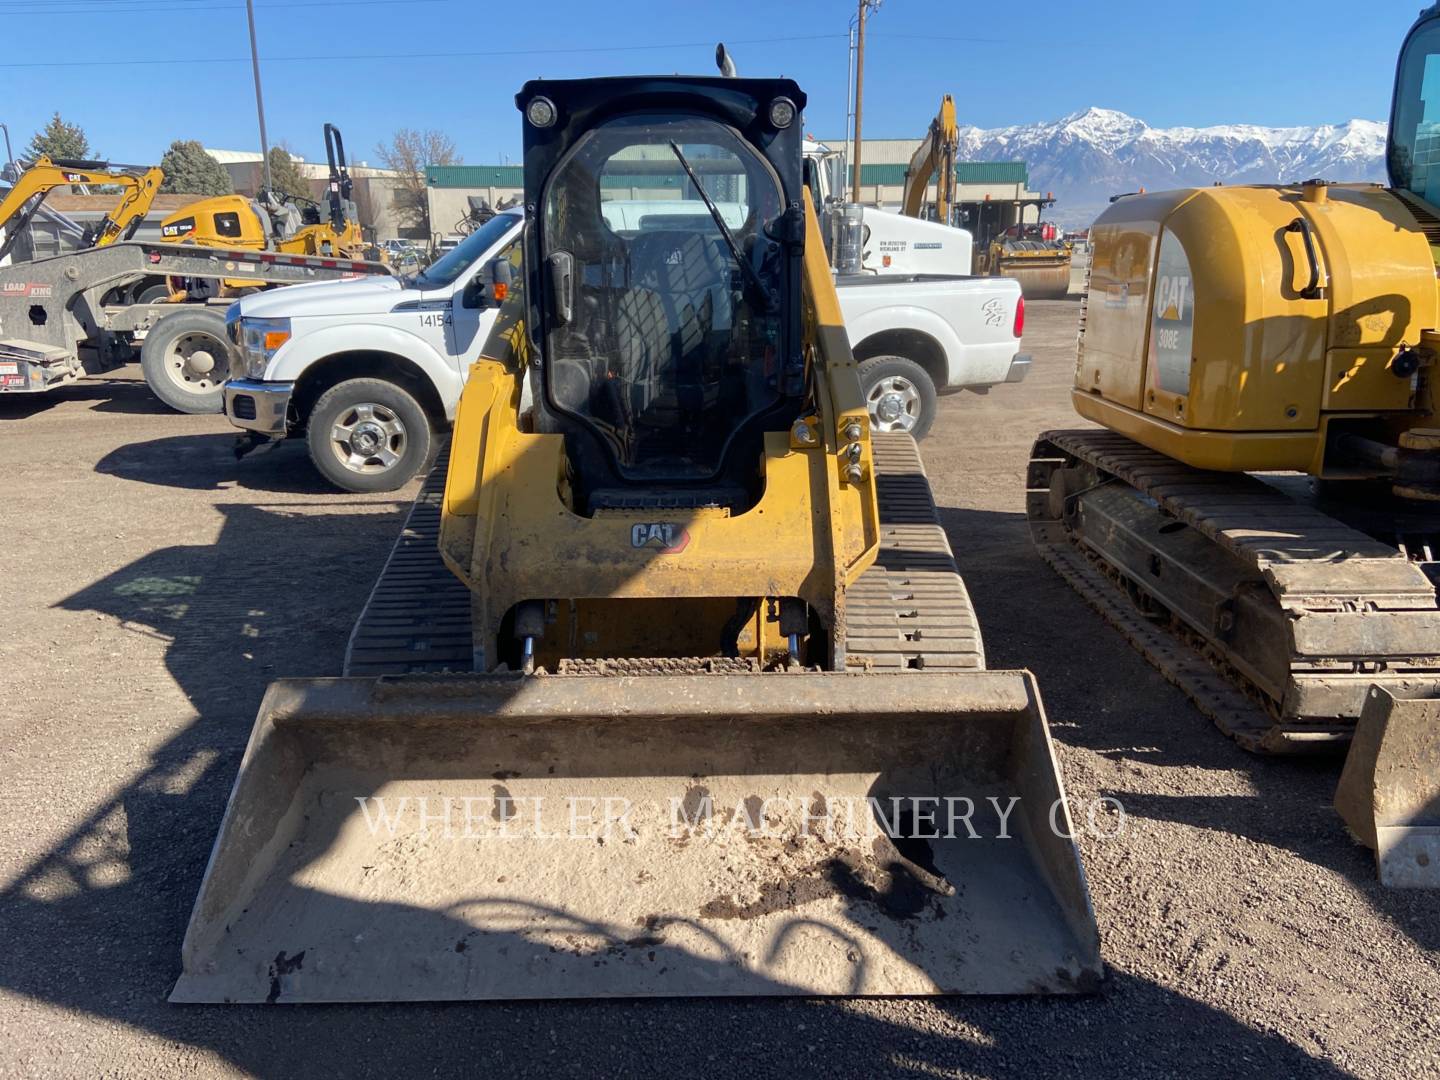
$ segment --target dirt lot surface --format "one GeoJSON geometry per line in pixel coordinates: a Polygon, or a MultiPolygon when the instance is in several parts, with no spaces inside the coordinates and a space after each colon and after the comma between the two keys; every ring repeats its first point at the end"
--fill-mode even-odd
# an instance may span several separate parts
{"type": "Polygon", "coordinates": [[[992,667],[1029,667],[1037,673],[1072,796],[1120,798],[1128,812],[1122,836],[1082,840],[1109,973],[1103,993],[1084,999],[607,1002],[409,1007],[177,1007],[166,1004],[186,920],[262,690],[273,677],[338,674],[348,631],[396,533],[406,498],[342,496],[323,489],[299,446],[236,463],[224,418],[169,415],[134,378],[84,382],[43,401],[1,401],[0,672],[0,1074],[77,1076],[287,1075],[966,1076],[1440,1076],[1440,897],[1379,889],[1369,854],[1351,843],[1329,806],[1339,763],[1256,760],[1233,747],[1030,552],[1022,519],[1024,461],[1036,431],[1073,424],[1067,402],[1077,304],[1031,304],[1032,378],[1022,386],[949,398],[924,450],[945,524],[981,617],[992,667]]]}

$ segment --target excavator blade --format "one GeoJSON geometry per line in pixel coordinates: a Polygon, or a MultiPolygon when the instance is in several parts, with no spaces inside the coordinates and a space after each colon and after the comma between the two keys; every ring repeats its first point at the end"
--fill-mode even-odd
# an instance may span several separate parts
{"type": "Polygon", "coordinates": [[[309,1002],[790,994],[835,995],[1076,993],[1096,989],[1102,974],[1095,923],[1044,716],[1028,672],[910,672],[356,678],[275,683],[262,704],[185,936],[182,974],[170,1000],[182,1002],[309,1002]]]}
{"type": "Polygon", "coordinates": [[[1357,840],[1375,850],[1380,880],[1385,886],[1403,888],[1440,888],[1440,698],[1406,699],[1378,686],[1372,687],[1363,707],[1337,790],[1334,805],[1357,840]]]}

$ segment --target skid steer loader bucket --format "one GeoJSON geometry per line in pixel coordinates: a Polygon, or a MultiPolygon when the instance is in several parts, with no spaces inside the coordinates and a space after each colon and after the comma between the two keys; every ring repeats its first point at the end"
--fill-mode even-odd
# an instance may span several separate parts
{"type": "Polygon", "coordinates": [[[1379,876],[1383,886],[1406,888],[1440,888],[1440,698],[1405,699],[1374,685],[1365,701],[1336,793],[1335,807],[1357,839],[1375,851],[1379,876]]]}
{"type": "Polygon", "coordinates": [[[721,674],[654,677],[505,676],[283,681],[271,686],[251,737],[185,937],[182,974],[171,1001],[305,1002],[788,994],[1074,993],[1095,988],[1101,974],[1097,933],[1043,714],[1028,673],[915,673],[903,674],[721,674]]]}

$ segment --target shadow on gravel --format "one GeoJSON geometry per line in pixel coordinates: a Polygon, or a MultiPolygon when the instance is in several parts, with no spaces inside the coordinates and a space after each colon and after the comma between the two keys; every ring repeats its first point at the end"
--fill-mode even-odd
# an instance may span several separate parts
{"type": "Polygon", "coordinates": [[[235,436],[229,433],[175,436],[127,445],[114,450],[95,465],[96,472],[138,482],[196,490],[217,490],[232,485],[245,489],[275,493],[312,494],[343,498],[343,494],[325,481],[315,469],[301,440],[289,440],[274,448],[238,460],[234,454],[235,436]]]}
{"type": "Polygon", "coordinates": [[[1332,804],[1343,761],[1341,754],[1286,758],[1249,755],[1226,737],[1034,553],[1023,514],[943,508],[939,512],[974,603],[992,668],[1025,667],[1035,672],[1055,739],[1110,758],[1164,767],[1245,773],[1255,794],[1164,795],[1111,791],[1131,814],[1239,836],[1289,852],[1346,878],[1377,912],[1393,922],[1425,949],[1440,949],[1440,916],[1433,892],[1386,889],[1378,883],[1373,853],[1353,840],[1332,804]]]}
{"type": "Polygon", "coordinates": [[[37,415],[69,402],[94,402],[93,411],[111,413],[149,415],[175,414],[173,410],[158,400],[143,381],[89,378],[43,393],[0,396],[0,422],[37,415]]]}
{"type": "MultiPolygon", "coordinates": [[[[216,544],[164,548],[63,600],[65,610],[106,612],[137,632],[168,640],[167,667],[195,707],[194,723],[151,754],[149,765],[0,894],[6,949],[0,986],[16,995],[207,1051],[236,1068],[257,1076],[468,1075],[838,1076],[994,1074],[1038,1075],[1343,1076],[1284,1040],[1141,978],[1115,975],[1101,994],[1087,998],[886,1000],[863,1003],[760,999],[618,1001],[276,1008],[168,1005],[185,925],[261,695],[272,677],[336,673],[349,627],[387,552],[391,536],[352,504],[336,501],[322,514],[297,515],[278,507],[221,504],[226,520],[216,544]],[[268,560],[259,574],[254,565],[273,551],[303,552],[303,560],[268,560]]],[[[110,1038],[111,1067],[125,1073],[138,1065],[110,1038]]],[[[207,1072],[213,1060],[182,1066],[207,1072]]],[[[982,612],[995,582],[982,590],[982,612]]]]}

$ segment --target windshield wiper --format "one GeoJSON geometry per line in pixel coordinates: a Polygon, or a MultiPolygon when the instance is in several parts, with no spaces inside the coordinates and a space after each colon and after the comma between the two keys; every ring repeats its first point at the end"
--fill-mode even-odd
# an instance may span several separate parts
{"type": "Polygon", "coordinates": [[[762,298],[766,311],[772,311],[775,306],[775,298],[772,292],[762,281],[748,260],[744,258],[732,234],[718,208],[705,190],[694,170],[676,143],[672,139],[668,144],[700,196],[726,243],[733,257],[750,283],[762,298]]]}

